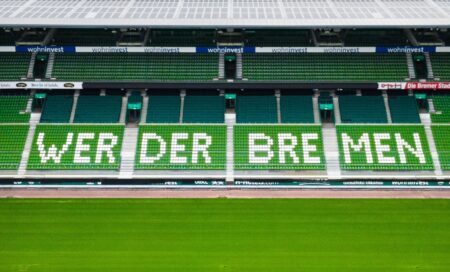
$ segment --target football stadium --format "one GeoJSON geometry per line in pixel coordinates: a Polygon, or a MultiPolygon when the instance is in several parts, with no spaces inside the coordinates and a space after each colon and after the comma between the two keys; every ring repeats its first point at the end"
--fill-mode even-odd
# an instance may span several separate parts
{"type": "Polygon", "coordinates": [[[377,199],[381,198],[450,198],[450,0],[1,0],[0,5],[0,199],[0,271],[450,271],[450,201],[443,199],[377,199]],[[265,198],[318,197],[312,191],[332,197],[353,199],[261,199],[265,198]],[[165,199],[100,199],[104,198],[146,198],[153,193],[165,199]]]}

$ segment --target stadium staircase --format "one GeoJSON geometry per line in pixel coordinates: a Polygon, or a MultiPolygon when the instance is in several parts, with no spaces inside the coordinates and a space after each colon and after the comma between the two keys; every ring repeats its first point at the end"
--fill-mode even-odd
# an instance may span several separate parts
{"type": "Polygon", "coordinates": [[[32,79],[33,77],[35,64],[36,60],[37,52],[33,52],[31,55],[29,66],[28,65],[27,79],[32,79]]]}
{"type": "Polygon", "coordinates": [[[427,52],[422,53],[424,54],[426,63],[427,70],[428,72],[427,77],[429,80],[433,80],[434,78],[434,76],[433,67],[432,67],[430,54],[431,53],[427,52]]]}
{"type": "Polygon", "coordinates": [[[319,92],[315,93],[312,99],[313,101],[313,107],[314,123],[318,124],[321,123],[320,113],[319,102],[318,103],[319,92]]]}
{"type": "Polygon", "coordinates": [[[335,122],[336,124],[340,124],[342,122],[341,118],[340,109],[339,98],[334,93],[333,96],[333,102],[334,114],[335,122]]]}
{"type": "Polygon", "coordinates": [[[339,179],[341,176],[341,171],[339,161],[339,151],[336,131],[335,127],[327,127],[323,126],[322,128],[323,142],[325,154],[325,157],[327,165],[327,174],[329,179],[339,179]]]}
{"type": "Polygon", "coordinates": [[[48,59],[46,71],[45,76],[46,79],[51,79],[52,77],[53,70],[55,59],[55,53],[51,52],[50,54],[49,52],[49,57],[48,59]]]}
{"type": "Polygon", "coordinates": [[[180,93],[180,110],[179,119],[178,123],[183,123],[184,115],[185,99],[186,95],[186,91],[184,90],[183,89],[180,93]]]}
{"type": "Polygon", "coordinates": [[[130,95],[130,91],[128,91],[127,94],[122,97],[122,102],[120,114],[119,121],[119,123],[124,123],[126,122],[126,118],[128,105],[128,99],[130,95]]]}
{"type": "Polygon", "coordinates": [[[406,57],[408,70],[409,78],[412,79],[416,78],[416,74],[414,64],[412,53],[408,52],[407,54],[406,52],[406,57]]]}
{"type": "Polygon", "coordinates": [[[421,112],[420,117],[421,122],[424,127],[430,150],[434,165],[434,171],[436,176],[442,176],[442,169],[440,163],[439,157],[439,153],[437,151],[436,144],[433,135],[431,127],[431,117],[429,113],[422,113],[421,112]]]}
{"type": "Polygon", "coordinates": [[[143,96],[142,108],[141,113],[141,118],[140,123],[146,123],[147,119],[148,106],[149,98],[147,94],[145,93],[143,96]]]}
{"type": "Polygon", "coordinates": [[[77,110],[78,100],[80,95],[80,91],[78,90],[76,90],[74,94],[74,99],[70,116],[69,123],[73,123],[75,118],[76,108],[77,110]]]}
{"type": "Polygon", "coordinates": [[[234,126],[236,122],[236,115],[233,111],[232,113],[226,113],[225,116],[225,120],[227,127],[227,137],[226,158],[227,162],[226,167],[226,182],[231,185],[234,180],[234,156],[233,158],[234,150],[234,126]]]}
{"type": "Polygon", "coordinates": [[[219,79],[224,79],[225,77],[225,55],[224,53],[220,53],[219,56],[218,68],[219,70],[219,79]]]}
{"type": "Polygon", "coordinates": [[[25,175],[28,161],[30,154],[36,128],[37,124],[38,124],[40,119],[41,119],[41,114],[39,113],[32,113],[30,118],[28,135],[27,136],[20,163],[18,171],[18,175],[19,177],[25,175]]]}
{"type": "Polygon", "coordinates": [[[137,147],[138,135],[139,128],[126,127],[125,129],[122,147],[119,178],[124,179],[128,179],[133,177],[134,167],[136,155],[135,151],[137,147]]]}
{"type": "Polygon", "coordinates": [[[238,79],[242,79],[243,77],[243,64],[242,53],[237,53],[236,56],[236,78],[238,79]]]}
{"type": "Polygon", "coordinates": [[[390,123],[392,123],[391,112],[390,108],[389,99],[386,91],[383,91],[383,99],[386,111],[387,122],[390,123]]]}

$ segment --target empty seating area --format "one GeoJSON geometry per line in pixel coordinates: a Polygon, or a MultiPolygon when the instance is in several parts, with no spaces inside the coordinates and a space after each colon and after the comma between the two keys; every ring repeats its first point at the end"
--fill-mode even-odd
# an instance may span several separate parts
{"type": "Polygon", "coordinates": [[[279,54],[262,53],[258,54],[243,54],[243,77],[249,80],[290,80],[313,81],[402,81],[408,78],[407,64],[405,54],[373,54],[369,53],[351,54],[279,54]]]}
{"type": "Polygon", "coordinates": [[[183,123],[224,123],[225,105],[225,101],[224,96],[207,96],[187,95],[184,100],[183,123]]]}
{"type": "Polygon", "coordinates": [[[274,32],[270,30],[246,30],[244,34],[244,44],[247,46],[273,46],[277,47],[290,46],[313,46],[311,34],[310,30],[296,30],[292,29],[286,30],[280,29],[274,32]]]}
{"type": "Polygon", "coordinates": [[[43,107],[40,122],[43,123],[69,123],[73,104],[73,96],[65,95],[50,95],[46,97],[43,107]]]}
{"type": "Polygon", "coordinates": [[[20,78],[26,78],[31,58],[31,55],[27,53],[0,53],[0,81],[5,81],[10,80],[17,81],[22,79],[20,78]]]}
{"type": "Polygon", "coordinates": [[[8,32],[2,29],[0,29],[0,46],[11,46],[15,45],[16,41],[20,38],[21,34],[20,32],[14,31],[8,31],[8,32]]]}
{"type": "Polygon", "coordinates": [[[382,96],[339,96],[339,103],[341,118],[342,123],[387,123],[387,115],[385,106],[384,101],[382,96]]]}
{"type": "Polygon", "coordinates": [[[165,81],[169,80],[200,81],[212,80],[218,77],[218,55],[214,54],[166,54],[162,53],[148,54],[113,54],[103,53],[99,54],[91,53],[79,53],[75,54],[56,54],[52,78],[53,77],[60,80],[78,80],[82,81],[97,80],[150,80],[165,81]]]}
{"type": "Polygon", "coordinates": [[[389,98],[389,106],[391,115],[392,123],[419,123],[421,122],[418,109],[417,103],[415,97],[411,96],[394,96],[389,98]]]}
{"type": "Polygon", "coordinates": [[[51,43],[52,45],[81,46],[115,46],[118,38],[117,34],[112,33],[111,30],[101,29],[94,29],[90,28],[88,29],[58,29],[53,37],[51,43]]]}
{"type": "Polygon", "coordinates": [[[148,107],[147,112],[146,123],[180,123],[180,113],[181,99],[179,95],[163,96],[158,96],[148,96],[148,107]]]}
{"type": "Polygon", "coordinates": [[[115,123],[119,122],[120,115],[122,102],[122,96],[95,96],[83,95],[79,97],[75,114],[74,123],[115,123]]]}
{"type": "Polygon", "coordinates": [[[403,31],[394,29],[390,30],[385,29],[383,30],[375,29],[371,30],[365,29],[367,30],[350,30],[346,31],[343,35],[343,39],[346,46],[395,46],[408,45],[409,41],[403,31]]]}
{"type": "Polygon", "coordinates": [[[189,46],[206,46],[211,47],[215,46],[215,32],[212,30],[201,30],[179,29],[166,30],[160,29],[154,29],[151,33],[151,37],[148,42],[148,46],[172,46],[179,47],[180,45],[189,46]]]}
{"type": "Polygon", "coordinates": [[[30,113],[25,112],[26,110],[29,97],[27,96],[0,96],[0,123],[27,123],[30,118],[30,113]]]}
{"type": "Polygon", "coordinates": [[[430,55],[433,72],[435,78],[439,78],[440,81],[449,80],[450,80],[450,53],[435,53],[430,55]]]}
{"type": "Polygon", "coordinates": [[[313,101],[311,96],[296,96],[292,95],[288,96],[283,96],[283,94],[280,98],[280,103],[281,123],[314,123],[313,101]]]}
{"type": "Polygon", "coordinates": [[[25,141],[28,133],[29,127],[28,125],[10,125],[0,124],[0,170],[9,170],[18,169],[20,164],[21,159],[25,144],[25,141]]]}
{"type": "Polygon", "coordinates": [[[237,123],[278,123],[277,112],[277,104],[275,96],[238,96],[236,100],[236,117],[237,123]]]}

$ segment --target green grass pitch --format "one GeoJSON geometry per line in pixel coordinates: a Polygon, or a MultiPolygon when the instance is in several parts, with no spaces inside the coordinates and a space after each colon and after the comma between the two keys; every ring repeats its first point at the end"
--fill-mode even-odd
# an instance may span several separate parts
{"type": "Polygon", "coordinates": [[[240,200],[236,199],[158,200],[110,200],[106,199],[86,200],[61,199],[57,200],[36,200],[4,199],[0,202],[0,271],[180,271],[184,272],[215,271],[249,271],[253,272],[276,271],[435,271],[450,271],[450,200],[342,200],[280,199],[266,200],[258,199],[240,200]]]}

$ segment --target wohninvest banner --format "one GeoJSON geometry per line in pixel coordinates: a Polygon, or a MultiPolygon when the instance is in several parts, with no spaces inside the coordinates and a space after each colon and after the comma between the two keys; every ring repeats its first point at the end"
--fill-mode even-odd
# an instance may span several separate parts
{"type": "Polygon", "coordinates": [[[226,168],[226,140],[227,134],[225,125],[141,125],[139,129],[139,133],[137,146],[135,168],[137,170],[222,170],[226,168]]]}
{"type": "Polygon", "coordinates": [[[234,166],[236,170],[325,170],[325,160],[323,146],[321,125],[236,125],[234,128],[234,166]]]}

